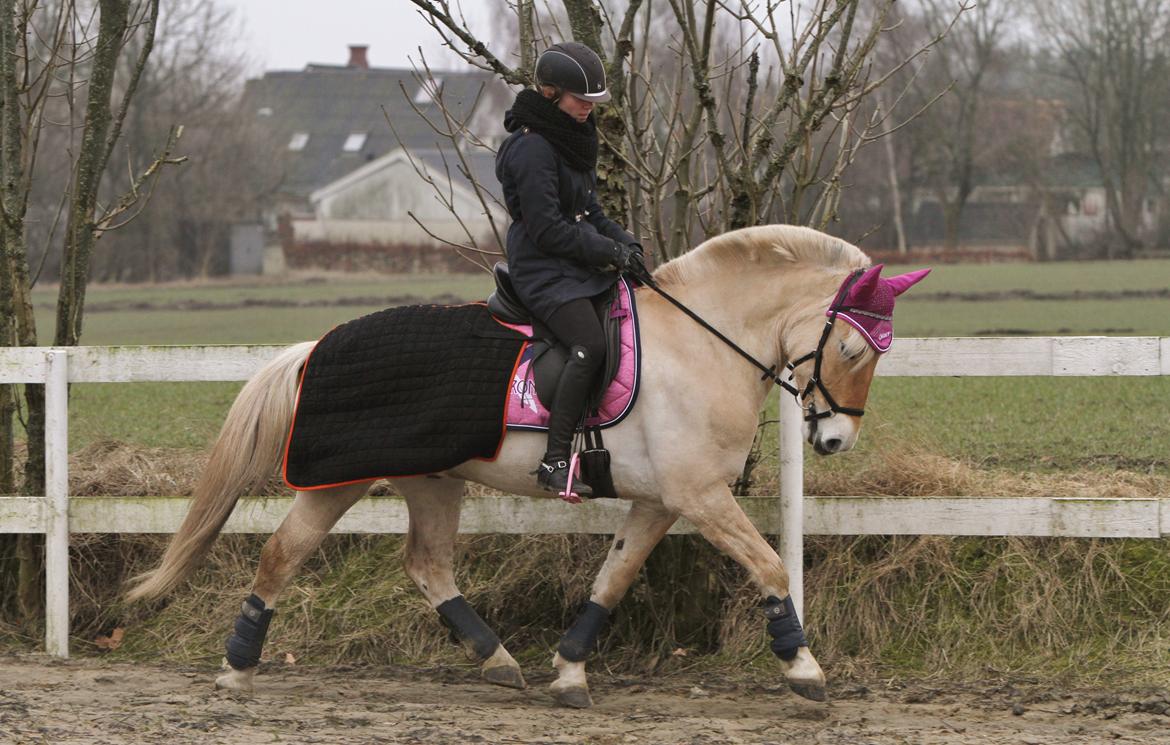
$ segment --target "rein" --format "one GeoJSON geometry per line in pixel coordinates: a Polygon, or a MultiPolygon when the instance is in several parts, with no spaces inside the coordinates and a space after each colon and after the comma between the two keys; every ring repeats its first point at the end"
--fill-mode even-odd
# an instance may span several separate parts
{"type": "Polygon", "coordinates": [[[853,284],[860,278],[865,270],[859,269],[854,271],[838,293],[829,309],[830,314],[816,348],[798,359],[785,364],[789,374],[786,380],[776,373],[776,365],[766,366],[761,362],[660,287],[647,272],[637,280],[653,290],[757,368],[763,372],[761,380],[769,379],[794,396],[802,406],[815,390],[819,390],[830,408],[817,413],[814,401],[808,401],[804,421],[815,421],[839,413],[861,417],[864,413],[863,409],[839,406],[820,378],[823,352],[838,313],[845,309],[843,302],[853,284]],[[793,384],[796,367],[809,361],[814,363],[813,373],[803,391],[793,384]]]}

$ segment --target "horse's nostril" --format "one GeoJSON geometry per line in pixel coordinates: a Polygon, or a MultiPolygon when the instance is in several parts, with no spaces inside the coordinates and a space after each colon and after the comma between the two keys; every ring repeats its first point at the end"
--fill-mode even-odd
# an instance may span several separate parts
{"type": "Polygon", "coordinates": [[[831,437],[825,439],[822,444],[826,451],[833,453],[839,451],[842,445],[842,439],[837,437],[831,437]]]}

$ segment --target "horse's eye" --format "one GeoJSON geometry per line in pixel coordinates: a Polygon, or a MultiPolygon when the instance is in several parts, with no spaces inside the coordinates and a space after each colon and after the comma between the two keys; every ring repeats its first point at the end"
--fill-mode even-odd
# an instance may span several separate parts
{"type": "Polygon", "coordinates": [[[862,350],[858,350],[851,352],[848,348],[846,342],[842,340],[838,343],[840,355],[847,360],[852,360],[858,358],[862,350]]]}

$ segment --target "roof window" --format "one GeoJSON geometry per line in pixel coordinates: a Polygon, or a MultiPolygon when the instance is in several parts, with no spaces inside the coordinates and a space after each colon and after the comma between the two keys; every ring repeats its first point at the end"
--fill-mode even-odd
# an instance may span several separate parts
{"type": "Polygon", "coordinates": [[[356,132],[348,135],[343,147],[343,151],[351,153],[360,151],[366,142],[367,136],[367,132],[356,132]]]}
{"type": "Polygon", "coordinates": [[[303,150],[307,144],[310,135],[306,132],[295,132],[292,136],[288,144],[288,150],[298,152],[303,150]]]}

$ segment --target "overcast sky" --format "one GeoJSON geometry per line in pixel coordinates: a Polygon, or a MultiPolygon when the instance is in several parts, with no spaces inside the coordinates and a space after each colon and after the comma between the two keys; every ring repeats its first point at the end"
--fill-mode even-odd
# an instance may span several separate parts
{"type": "MultiPolygon", "coordinates": [[[[308,63],[345,64],[348,58],[348,44],[365,44],[369,46],[368,58],[372,67],[408,67],[407,56],[416,57],[419,45],[435,68],[453,67],[456,59],[438,43],[435,31],[420,18],[416,9],[408,0],[279,0],[215,0],[218,4],[234,9],[243,25],[241,44],[249,50],[254,75],[264,70],[301,69],[308,63]]],[[[463,3],[469,24],[473,30],[486,36],[489,31],[475,0],[463,3]]]]}

